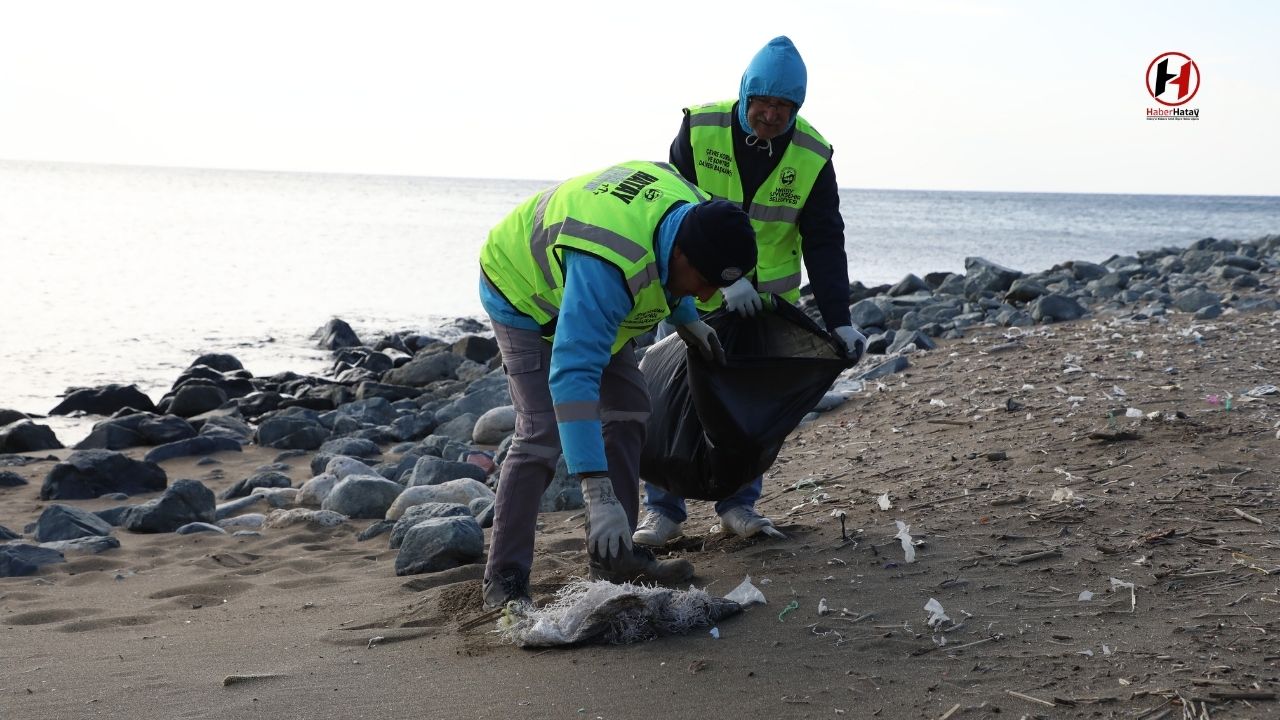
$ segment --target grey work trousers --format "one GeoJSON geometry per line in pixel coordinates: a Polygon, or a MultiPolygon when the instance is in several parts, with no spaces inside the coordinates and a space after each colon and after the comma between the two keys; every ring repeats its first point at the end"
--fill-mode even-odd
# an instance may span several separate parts
{"type": "MultiPolygon", "coordinates": [[[[492,533],[485,578],[494,578],[500,570],[518,569],[527,573],[532,567],[536,525],[541,497],[552,479],[562,450],[549,385],[549,375],[552,346],[536,331],[516,328],[492,321],[516,413],[515,435],[501,468],[492,533]]],[[[639,503],[639,463],[651,401],[631,343],[612,356],[601,377],[600,406],[608,471],[615,494],[625,509],[631,529],[636,526],[639,503]]]]}

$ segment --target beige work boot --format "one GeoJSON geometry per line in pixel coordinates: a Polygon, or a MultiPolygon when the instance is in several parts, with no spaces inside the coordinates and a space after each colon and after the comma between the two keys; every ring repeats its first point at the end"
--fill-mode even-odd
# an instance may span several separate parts
{"type": "Polygon", "coordinates": [[[656,547],[661,546],[682,535],[681,524],[657,512],[648,510],[633,535],[633,542],[637,544],[656,547]]]}
{"type": "Polygon", "coordinates": [[[720,514],[722,530],[726,533],[732,533],[742,537],[750,537],[762,532],[772,537],[786,537],[776,529],[770,519],[759,514],[752,506],[736,506],[720,514]]]}

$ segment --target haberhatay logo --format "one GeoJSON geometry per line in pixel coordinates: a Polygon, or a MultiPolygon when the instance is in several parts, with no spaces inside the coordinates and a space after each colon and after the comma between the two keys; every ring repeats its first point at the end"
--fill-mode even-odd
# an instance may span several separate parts
{"type": "Polygon", "coordinates": [[[1149,64],[1146,75],[1146,85],[1149,96],[1161,107],[1147,107],[1146,120],[1199,120],[1201,110],[1197,107],[1186,107],[1199,90],[1201,77],[1198,65],[1185,53],[1169,51],[1156,56],[1149,64]]]}

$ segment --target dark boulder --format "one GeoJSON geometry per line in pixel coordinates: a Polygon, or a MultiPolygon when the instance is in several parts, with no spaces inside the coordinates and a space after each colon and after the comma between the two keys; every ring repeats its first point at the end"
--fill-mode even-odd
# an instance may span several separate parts
{"type": "Polygon", "coordinates": [[[191,363],[191,367],[203,365],[213,369],[221,373],[227,373],[239,370],[244,370],[244,366],[239,359],[232,355],[223,353],[207,353],[199,356],[191,363]]]}
{"type": "Polygon", "coordinates": [[[202,435],[159,446],[148,452],[144,459],[149,462],[158,463],[172,458],[202,455],[225,451],[242,452],[241,442],[234,438],[215,435],[202,435]]]}
{"type": "Polygon", "coordinates": [[[290,478],[282,473],[273,471],[267,471],[255,474],[236,483],[221,494],[219,499],[226,500],[250,495],[255,488],[263,487],[268,488],[288,488],[293,486],[290,478]]]}
{"type": "Polygon", "coordinates": [[[215,521],[216,500],[212,491],[197,480],[181,479],[168,488],[162,496],[141,505],[131,507],[121,516],[121,526],[134,532],[153,533],[173,532],[187,523],[198,522],[211,523],[215,521]]]}
{"type": "Polygon", "coordinates": [[[349,324],[338,318],[332,318],[321,328],[314,333],[312,337],[317,340],[320,347],[331,350],[336,350],[342,348],[363,346],[363,344],[349,324]]]}
{"type": "Polygon", "coordinates": [[[135,385],[110,384],[99,387],[76,389],[67,395],[49,414],[54,415],[65,415],[75,412],[103,415],[110,415],[123,408],[130,408],[145,412],[154,412],[156,407],[152,400],[135,385]]]}
{"type": "Polygon", "coordinates": [[[65,558],[61,552],[29,544],[22,543],[0,546],[0,577],[16,577],[34,574],[42,565],[65,562],[65,558]]]}
{"type": "Polygon", "coordinates": [[[15,453],[54,449],[59,449],[63,447],[50,427],[37,424],[28,419],[22,419],[0,428],[0,453],[15,453]]]}
{"type": "Polygon", "coordinates": [[[111,525],[97,515],[81,509],[61,504],[54,504],[45,508],[36,522],[35,537],[38,542],[69,540],[85,537],[109,535],[112,531],[111,525]]]}
{"type": "Polygon", "coordinates": [[[72,453],[66,460],[55,465],[45,477],[40,494],[41,500],[68,499],[91,499],[110,493],[121,493],[132,495],[164,490],[167,484],[167,477],[163,469],[154,463],[134,460],[118,452],[106,450],[81,450],[72,453]]]}

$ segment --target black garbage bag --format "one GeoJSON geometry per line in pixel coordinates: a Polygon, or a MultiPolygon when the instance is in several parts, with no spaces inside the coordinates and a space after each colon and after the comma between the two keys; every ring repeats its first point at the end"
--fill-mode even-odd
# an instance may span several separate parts
{"type": "Polygon", "coordinates": [[[838,351],[831,337],[800,310],[775,296],[773,308],[746,319],[733,312],[719,311],[703,319],[715,329],[726,352],[726,365],[718,366],[703,359],[700,354],[690,351],[675,333],[647,349],[640,364],[653,403],[639,469],[642,479],[685,498],[711,500],[725,499],[773,465],[786,437],[823,396],[840,373],[853,364],[838,351]]]}

